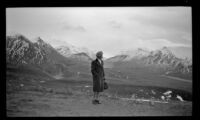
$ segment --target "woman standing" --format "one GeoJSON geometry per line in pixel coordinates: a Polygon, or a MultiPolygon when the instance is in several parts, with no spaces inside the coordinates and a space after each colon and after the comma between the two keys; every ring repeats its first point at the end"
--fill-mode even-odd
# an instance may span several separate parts
{"type": "Polygon", "coordinates": [[[91,66],[91,70],[93,77],[93,89],[94,95],[93,104],[101,104],[99,100],[99,93],[102,92],[103,92],[104,88],[105,77],[103,65],[103,59],[102,61],[103,56],[103,52],[101,51],[100,51],[96,53],[96,60],[92,61],[91,66]]]}

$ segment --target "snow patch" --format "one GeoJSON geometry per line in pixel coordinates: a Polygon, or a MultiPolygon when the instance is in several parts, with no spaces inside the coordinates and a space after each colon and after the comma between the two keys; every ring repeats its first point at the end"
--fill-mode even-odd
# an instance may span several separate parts
{"type": "Polygon", "coordinates": [[[60,73],[54,76],[52,76],[56,79],[60,79],[64,78],[62,73],[60,73]]]}
{"type": "Polygon", "coordinates": [[[121,100],[128,101],[136,101],[141,103],[142,102],[151,102],[153,104],[157,102],[158,103],[169,103],[165,101],[152,100],[146,99],[140,99],[126,98],[120,98],[121,100]]]}
{"type": "Polygon", "coordinates": [[[156,95],[155,94],[157,93],[153,90],[151,90],[152,94],[156,95]]]}
{"type": "Polygon", "coordinates": [[[92,86],[86,85],[85,87],[87,88],[92,86]]]}
{"type": "Polygon", "coordinates": [[[166,91],[166,92],[162,94],[167,95],[168,95],[172,93],[172,91],[166,91]]]}
{"type": "Polygon", "coordinates": [[[165,97],[163,96],[160,97],[162,98],[160,99],[165,100],[165,97]]]}
{"type": "Polygon", "coordinates": [[[184,101],[182,97],[178,95],[177,94],[177,99],[178,99],[183,102],[184,101]]]}

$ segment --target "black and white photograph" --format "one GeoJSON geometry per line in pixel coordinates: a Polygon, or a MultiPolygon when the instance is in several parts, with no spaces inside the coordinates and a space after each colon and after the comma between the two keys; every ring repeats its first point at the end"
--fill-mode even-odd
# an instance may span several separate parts
{"type": "Polygon", "coordinates": [[[131,7],[8,7],[5,9],[6,21],[6,117],[50,117],[89,116],[192,116],[193,74],[192,60],[193,56],[192,51],[192,8],[189,6],[150,6],[142,6],[138,7],[135,6],[131,7]]]}

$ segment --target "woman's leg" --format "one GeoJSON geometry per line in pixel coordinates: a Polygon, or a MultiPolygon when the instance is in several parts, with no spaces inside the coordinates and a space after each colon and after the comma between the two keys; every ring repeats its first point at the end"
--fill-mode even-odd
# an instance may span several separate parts
{"type": "Polygon", "coordinates": [[[99,93],[100,92],[96,92],[96,98],[98,101],[99,95],[98,97],[99,93]]]}
{"type": "Polygon", "coordinates": [[[96,97],[96,92],[94,92],[93,100],[94,99],[95,101],[96,97]]]}
{"type": "Polygon", "coordinates": [[[97,92],[97,100],[99,101],[100,94],[101,93],[97,92]]]}

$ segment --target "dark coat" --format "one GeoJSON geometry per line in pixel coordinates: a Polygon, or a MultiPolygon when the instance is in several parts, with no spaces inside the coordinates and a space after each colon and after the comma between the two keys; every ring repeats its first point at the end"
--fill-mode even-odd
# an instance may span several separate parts
{"type": "Polygon", "coordinates": [[[92,61],[91,66],[91,70],[93,77],[93,91],[96,92],[103,92],[104,88],[105,75],[104,73],[103,62],[101,59],[101,63],[103,64],[100,64],[97,58],[96,60],[92,61]]]}

